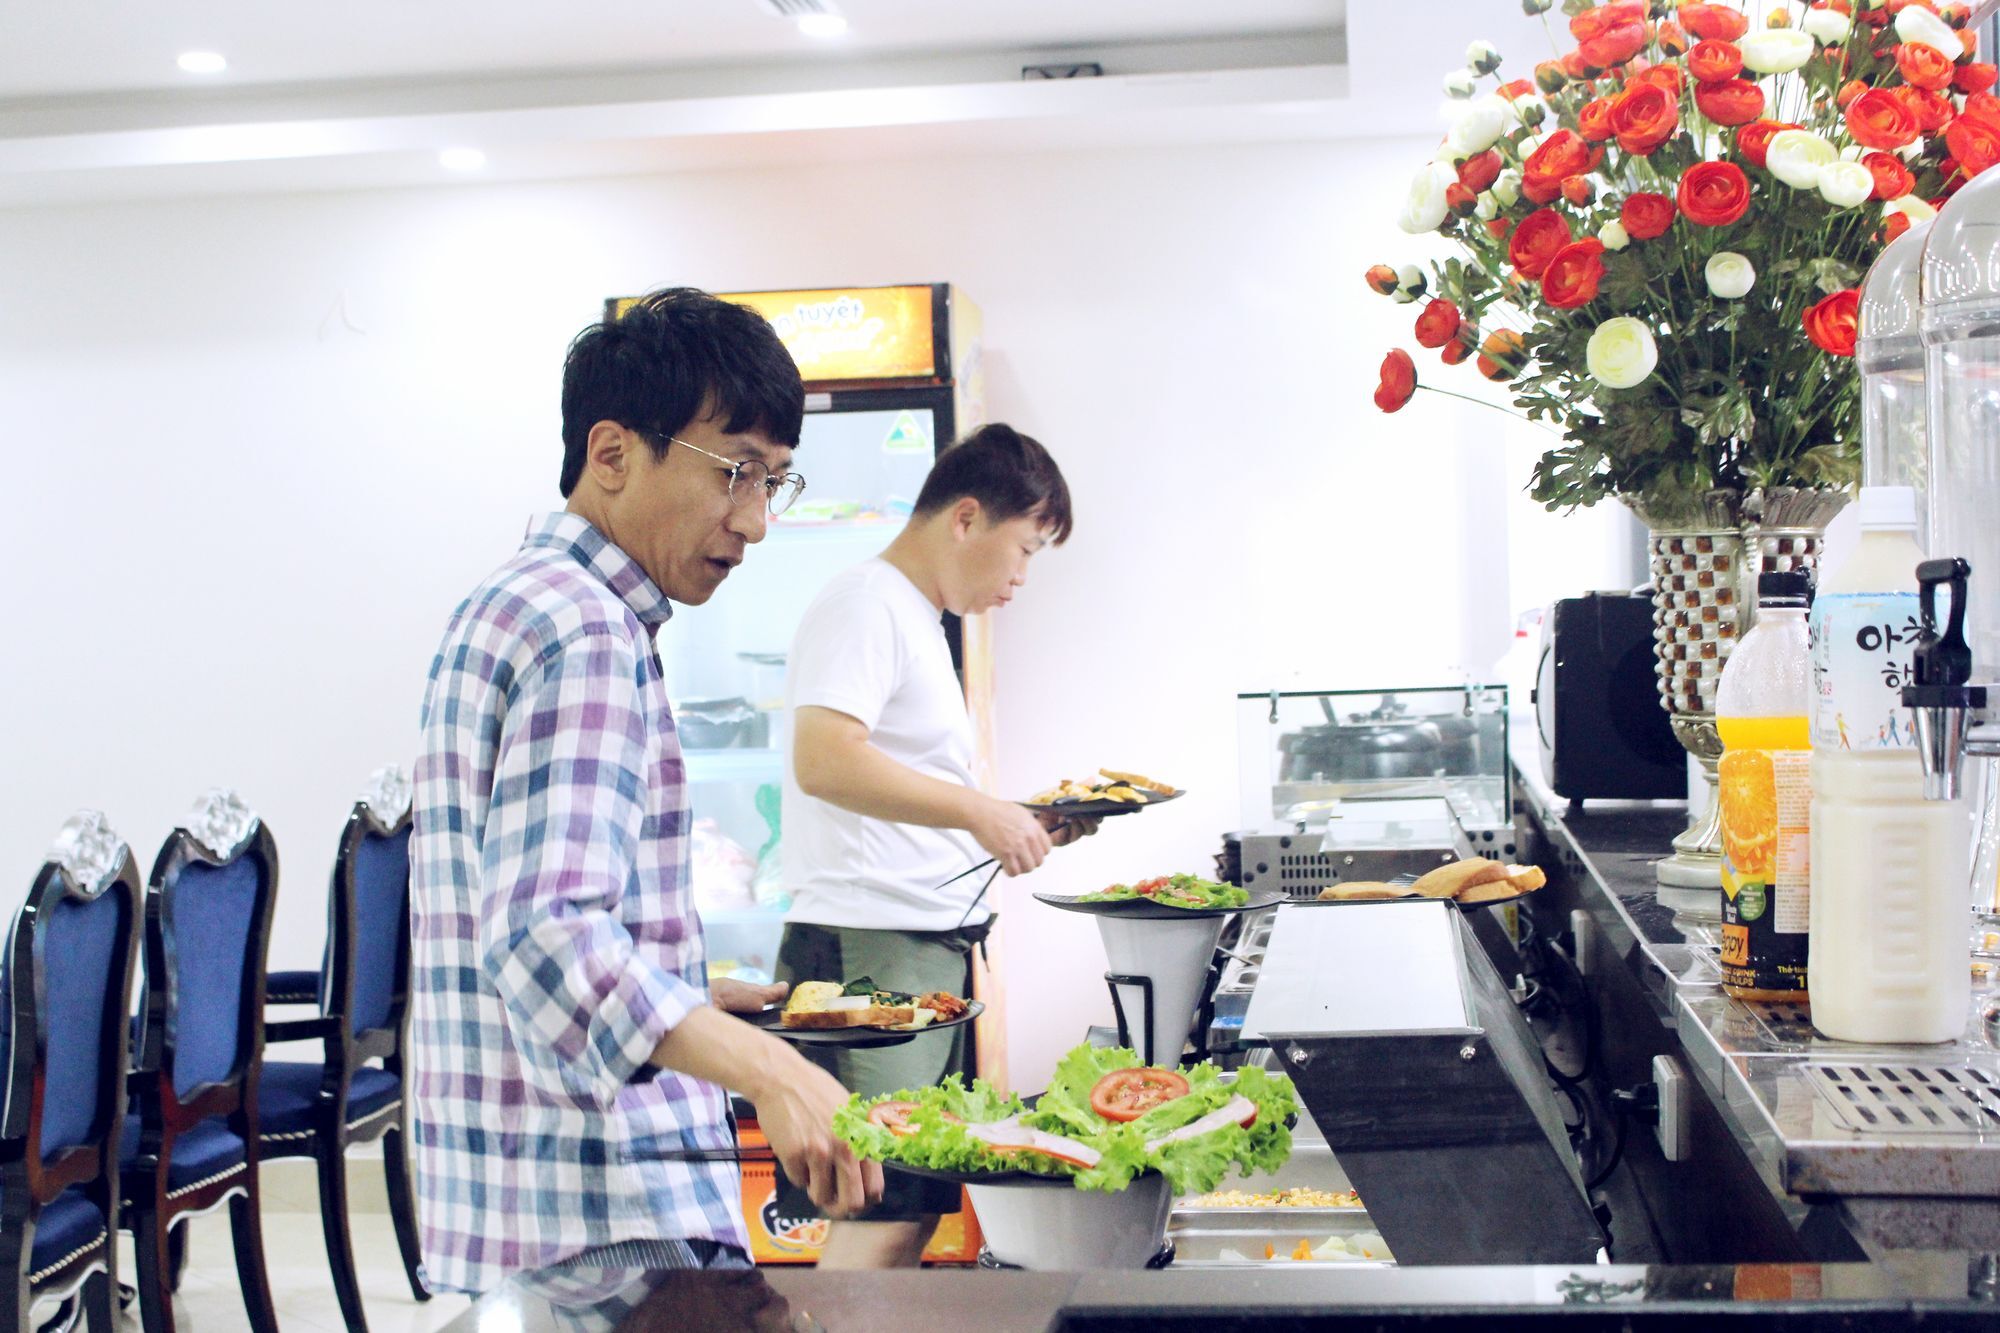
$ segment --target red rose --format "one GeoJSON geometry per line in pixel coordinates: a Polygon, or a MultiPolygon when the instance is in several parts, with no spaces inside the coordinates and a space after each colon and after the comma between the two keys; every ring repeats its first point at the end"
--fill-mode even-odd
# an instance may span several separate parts
{"type": "Polygon", "coordinates": [[[1911,223],[1907,214],[1900,212],[1889,214],[1884,226],[1883,239],[1885,243],[1892,242],[1909,230],[1911,223]]]}
{"type": "Polygon", "coordinates": [[[1683,88],[1685,80],[1681,67],[1676,64],[1651,65],[1628,80],[1628,87],[1635,84],[1655,84],[1677,99],[1683,88]]]}
{"type": "Polygon", "coordinates": [[[1604,273],[1602,242],[1594,238],[1586,238],[1565,246],[1552,257],[1542,276],[1543,299],[1552,307],[1558,309],[1574,309],[1586,304],[1597,296],[1604,273]]]}
{"type": "Polygon", "coordinates": [[[1503,161],[1497,150],[1489,149],[1462,162],[1457,169],[1458,182],[1467,189],[1477,193],[1489,189],[1502,169],[1503,161]]]}
{"type": "Polygon", "coordinates": [[[1934,91],[1945,89],[1952,84],[1955,72],[1954,62],[1941,52],[1926,44],[1906,42],[1896,48],[1895,57],[1898,70],[1908,85],[1934,91]]]}
{"type": "Polygon", "coordinates": [[[1600,36],[1611,29],[1645,21],[1647,6],[1644,0],[1615,0],[1615,2],[1603,4],[1585,10],[1569,18],[1569,28],[1573,37],[1580,43],[1588,41],[1600,36]]]}
{"type": "Polygon", "coordinates": [[[1559,195],[1562,180],[1569,176],[1586,173],[1594,164],[1590,147],[1573,132],[1563,129],[1554,132],[1523,164],[1522,193],[1533,202],[1544,205],[1559,195]]]}
{"type": "Polygon", "coordinates": [[[1949,98],[1939,93],[1911,87],[1895,89],[1894,94],[1903,102],[1913,118],[1919,131],[1927,135],[1940,131],[1954,119],[1958,113],[1949,98]]]}
{"type": "Polygon", "coordinates": [[[1716,124],[1724,126],[1744,125],[1758,118],[1764,109],[1765,95],[1756,83],[1741,79],[1697,83],[1695,94],[1696,106],[1701,113],[1716,124]]]}
{"type": "Polygon", "coordinates": [[[1616,103],[1616,97],[1600,97],[1585,104],[1578,112],[1579,134],[1589,143],[1601,143],[1614,137],[1613,116],[1616,103]]]}
{"type": "Polygon", "coordinates": [[[1505,217],[1495,217],[1486,221],[1484,225],[1491,236],[1496,239],[1504,239],[1509,233],[1511,226],[1511,220],[1505,217]]]}
{"type": "Polygon", "coordinates": [[[1968,95],[1961,116],[2000,125],[2000,99],[1989,93],[1982,92],[1968,95]]]}
{"type": "Polygon", "coordinates": [[[1517,79],[1499,86],[1496,90],[1497,94],[1509,101],[1516,101],[1522,97],[1532,95],[1536,90],[1536,86],[1532,79],[1517,79]]]}
{"type": "Polygon", "coordinates": [[[1749,179],[1739,167],[1727,162],[1701,162],[1692,166],[1683,174],[1678,187],[1676,199],[1680,211],[1696,224],[1706,226],[1724,226],[1735,222],[1748,210],[1751,195],[1749,179]]]}
{"type": "Polygon", "coordinates": [[[1655,84],[1645,83],[1630,86],[1615,102],[1611,119],[1619,145],[1625,152],[1640,156],[1650,155],[1676,133],[1679,126],[1677,97],[1655,84]]]}
{"type": "Polygon", "coordinates": [[[1846,289],[1830,295],[1805,311],[1802,322],[1809,339],[1822,350],[1832,355],[1850,357],[1854,354],[1857,332],[1859,297],[1858,289],[1846,289]]]}
{"type": "Polygon", "coordinates": [[[1407,352],[1399,348],[1389,352],[1380,366],[1378,386],[1374,394],[1375,405],[1384,412],[1395,412],[1407,403],[1413,395],[1416,385],[1416,376],[1413,360],[1407,352]]]}
{"type": "Polygon", "coordinates": [[[1989,91],[2000,79],[2000,70],[1993,63],[1973,62],[1958,67],[1953,78],[1953,88],[1964,95],[1989,91]]]}
{"type": "Polygon", "coordinates": [[[2000,161],[2000,126],[1983,118],[1961,117],[1945,130],[1945,140],[1960,169],[1967,178],[1979,175],[2000,161]]]}
{"type": "Polygon", "coordinates": [[[1568,220],[1554,208],[1542,208],[1523,219],[1515,229],[1509,243],[1509,258],[1516,271],[1528,279],[1539,279],[1556,252],[1569,244],[1573,238],[1568,220]]]}
{"type": "Polygon", "coordinates": [[[1672,226],[1677,210],[1674,201],[1666,195],[1650,192],[1636,192],[1625,199],[1620,212],[1620,221],[1629,236],[1636,240],[1651,240],[1665,234],[1672,226]]]}
{"type": "Polygon", "coordinates": [[[1579,175],[1565,178],[1562,184],[1562,198],[1579,208],[1587,207],[1595,198],[1595,188],[1588,177],[1579,175]]]}
{"type": "Polygon", "coordinates": [[[1847,106],[1845,116],[1850,135],[1863,147],[1877,149],[1898,149],[1917,139],[1919,131],[1916,119],[1904,99],[1896,93],[1886,89],[1876,88],[1863,93],[1847,106]]]}
{"type": "Polygon", "coordinates": [[[1857,98],[1868,90],[1869,85],[1860,79],[1852,79],[1841,85],[1836,94],[1835,101],[1837,106],[1843,110],[1857,98]]]}
{"type": "Polygon", "coordinates": [[[1688,53],[1688,70],[1698,82],[1711,82],[1736,77],[1741,71],[1744,62],[1740,50],[1731,42],[1710,40],[1699,43],[1688,53]]]}
{"type": "Polygon", "coordinates": [[[1726,5],[1707,3],[1682,4],[1678,10],[1679,22],[1688,33],[1702,40],[1735,41],[1748,31],[1748,19],[1743,13],[1726,5]]]}
{"type": "Polygon", "coordinates": [[[1441,360],[1447,365],[1457,365],[1470,358],[1476,349],[1477,343],[1477,333],[1471,326],[1462,324],[1453,337],[1440,350],[1441,360]]]}
{"type": "Polygon", "coordinates": [[[1489,335],[1482,343],[1476,365],[1480,373],[1490,380],[1501,381],[1509,379],[1518,372],[1523,363],[1523,346],[1521,336],[1511,330],[1499,330],[1489,335]]]}
{"type": "Polygon", "coordinates": [[[1453,302],[1442,299],[1434,299],[1427,304],[1415,322],[1415,337],[1420,346],[1432,349],[1441,348],[1454,337],[1462,322],[1462,314],[1453,302]]]}
{"type": "Polygon", "coordinates": [[[1777,134],[1785,130],[1802,128],[1794,123],[1768,120],[1759,120],[1743,127],[1737,132],[1736,147],[1739,154],[1759,168],[1765,168],[1767,164],[1767,151],[1770,140],[1777,134]]]}
{"type": "Polygon", "coordinates": [[[1915,186],[1914,176],[1895,155],[1880,151],[1871,151],[1860,159],[1874,177],[1875,185],[1872,197],[1877,200],[1886,201],[1899,198],[1911,192],[1915,186]]]}

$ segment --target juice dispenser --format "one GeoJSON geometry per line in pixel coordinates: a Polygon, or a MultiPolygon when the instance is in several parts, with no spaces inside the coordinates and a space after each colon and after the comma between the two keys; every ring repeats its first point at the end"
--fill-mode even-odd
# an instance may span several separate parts
{"type": "Polygon", "coordinates": [[[1981,799],[1969,899],[1975,914],[1974,949],[1991,953],[2000,943],[1994,915],[2000,872],[2000,784],[1993,773],[2000,754],[2000,687],[1974,683],[2000,681],[2000,488],[2000,171],[1979,176],[1953,197],[1930,228],[1923,256],[1920,330],[1925,349],[1929,435],[1928,481],[1929,561],[1920,570],[1924,602],[1924,631],[1914,660],[1916,684],[1904,692],[1913,709],[1928,797],[1954,800],[1962,789],[1981,799]],[[1948,607],[1938,607],[1940,591],[1949,591],[1948,607]]]}

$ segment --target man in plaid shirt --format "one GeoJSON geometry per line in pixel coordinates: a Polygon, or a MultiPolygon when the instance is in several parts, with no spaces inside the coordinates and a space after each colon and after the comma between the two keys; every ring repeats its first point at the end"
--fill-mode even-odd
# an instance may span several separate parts
{"type": "Polygon", "coordinates": [[[704,604],[803,483],[787,469],[802,428],[803,388],[793,360],[760,315],[689,289],[655,292],[621,318],[585,329],[568,351],[563,388],[563,511],[534,519],[519,552],[469,594],[448,623],[424,700],[412,852],[412,1034],[409,1069],[424,1259],[434,1286],[480,1293],[515,1271],[580,1261],[670,1268],[748,1264],[727,1088],[749,1098],[780,1162],[841,1216],[881,1194],[880,1167],[856,1161],[830,1130],[846,1091],[785,1043],[732,1017],[782,997],[783,990],[709,979],[689,877],[689,807],[684,767],[653,640],[675,604],[704,604]]]}

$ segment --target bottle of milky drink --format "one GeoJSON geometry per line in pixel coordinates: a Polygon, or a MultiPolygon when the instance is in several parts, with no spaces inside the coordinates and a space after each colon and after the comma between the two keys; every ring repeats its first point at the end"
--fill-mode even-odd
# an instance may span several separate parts
{"type": "Polygon", "coordinates": [[[1928,1043],[1962,1035],[1969,1001],[1964,915],[1971,849],[1968,803],[1925,800],[1921,764],[1901,689],[1910,682],[1920,615],[1916,567],[1925,557],[1917,538],[1916,493],[1909,487],[1864,487],[1860,499],[1861,538],[1849,559],[1823,577],[1811,616],[1813,677],[1812,718],[1811,988],[1814,1026],[1828,1038],[1869,1043],[1928,1043]]]}
{"type": "Polygon", "coordinates": [[[1717,767],[1723,831],[1722,938],[1721,961],[1724,990],[1737,998],[1761,1001],[1799,1001],[1806,997],[1808,964],[1810,767],[1809,730],[1810,665],[1807,639],[1808,575],[1794,571],[1759,576],[1757,620],[1726,662],[1715,699],[1718,731],[1725,749],[1717,767]]]}

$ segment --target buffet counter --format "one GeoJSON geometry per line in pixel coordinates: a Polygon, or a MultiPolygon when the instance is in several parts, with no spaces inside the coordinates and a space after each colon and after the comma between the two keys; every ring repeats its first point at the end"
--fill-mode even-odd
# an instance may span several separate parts
{"type": "Polygon", "coordinates": [[[1657,888],[1651,864],[1685,824],[1680,808],[1608,805],[1573,813],[1525,768],[1517,784],[1536,855],[1551,882],[1533,901],[1535,924],[1545,932],[1569,932],[1597,1012],[1610,1083],[1625,1089],[1663,1079],[1668,1144],[1650,1125],[1634,1123],[1626,1136],[1626,1161],[1663,1255],[1684,1260],[1841,1259],[1908,1249],[2000,1249],[2000,1054],[1986,1012],[1992,996],[1973,996],[1959,1042],[1919,1047],[1868,1047],[1818,1039],[1805,1006],[1743,1004],[1721,991],[1713,920],[1689,909],[1701,896],[1657,888]]]}

